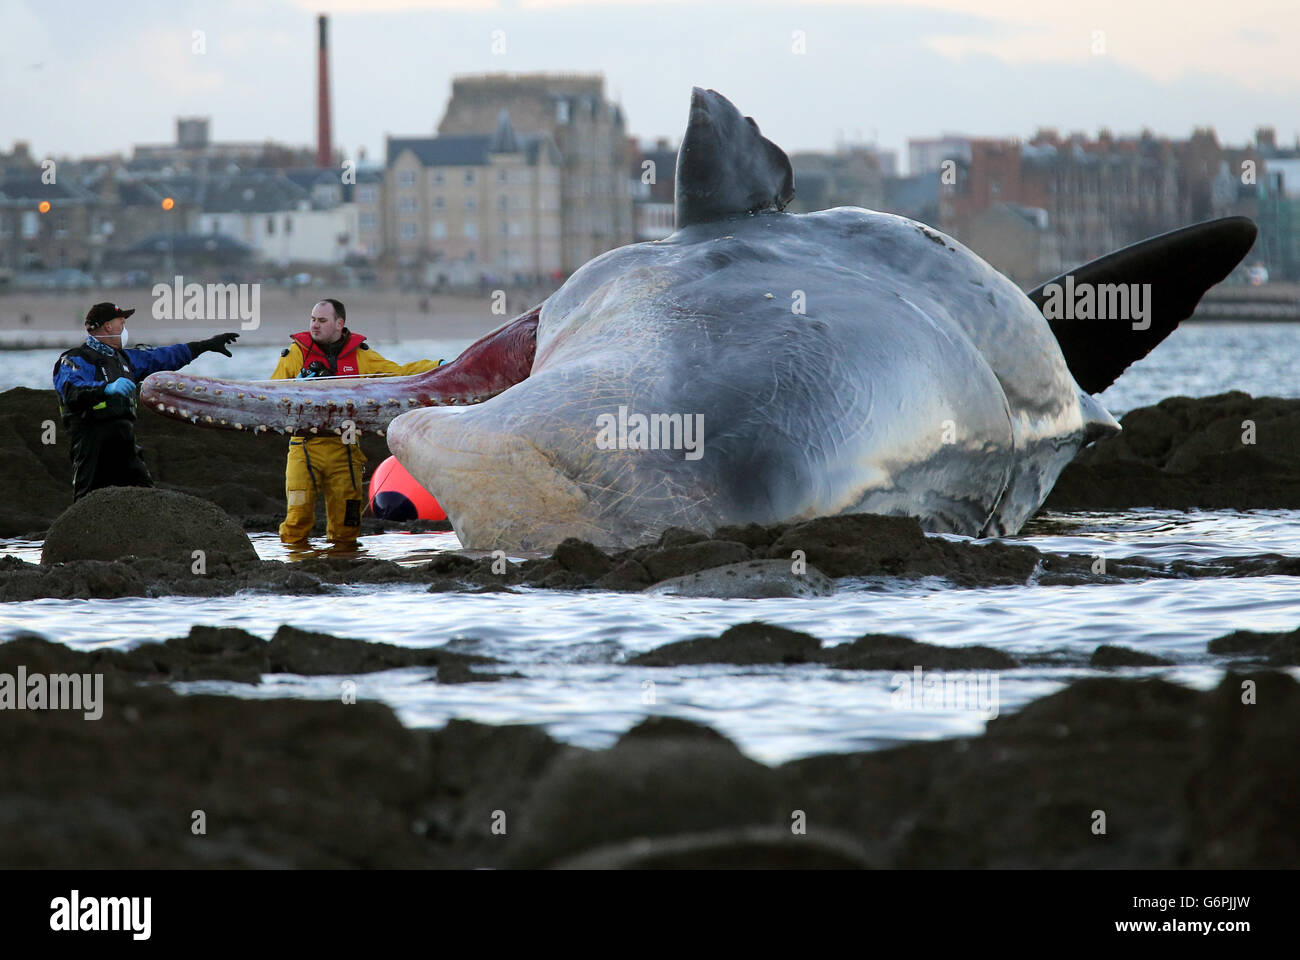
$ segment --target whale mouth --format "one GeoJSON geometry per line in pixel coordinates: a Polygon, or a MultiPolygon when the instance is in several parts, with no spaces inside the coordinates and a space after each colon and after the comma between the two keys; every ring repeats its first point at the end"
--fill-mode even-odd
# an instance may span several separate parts
{"type": "Polygon", "coordinates": [[[317,434],[321,433],[372,432],[382,436],[392,420],[403,412],[420,407],[473,405],[490,399],[529,377],[535,357],[537,327],[541,304],[477,340],[454,360],[428,372],[406,376],[343,377],[253,381],[225,380],[162,371],[146,378],[141,387],[141,403],[162,415],[213,428],[263,432],[317,434]]]}

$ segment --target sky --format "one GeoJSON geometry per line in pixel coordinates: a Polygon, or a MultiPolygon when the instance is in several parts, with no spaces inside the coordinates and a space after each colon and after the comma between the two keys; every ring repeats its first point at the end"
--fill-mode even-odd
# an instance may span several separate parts
{"type": "Polygon", "coordinates": [[[1275,126],[1280,143],[1294,143],[1300,131],[1300,76],[1295,52],[1300,36],[1300,4],[1294,0],[1239,0],[1231,4],[1161,0],[971,0],[794,2],[674,0],[148,0],[0,0],[0,150],[26,139],[37,158],[128,152],[133,144],[174,142],[176,116],[210,116],[212,139],[315,144],[315,15],[330,13],[334,143],[354,159],[363,147],[370,161],[382,161],[385,136],[431,135],[443,113],[453,76],[477,72],[603,72],[609,95],[622,105],[632,136],[678,140],[686,122],[691,86],[721,91],[787,151],[832,149],[840,141],[873,141],[905,158],[906,138],[951,132],[982,136],[1030,136],[1042,125],[1069,131],[1189,135],[1196,126],[1215,127],[1222,143],[1245,144],[1261,124],[1275,126]]]}

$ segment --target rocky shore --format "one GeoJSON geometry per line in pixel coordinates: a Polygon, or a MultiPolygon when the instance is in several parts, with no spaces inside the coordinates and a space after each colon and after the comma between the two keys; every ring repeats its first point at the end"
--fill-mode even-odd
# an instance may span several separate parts
{"type": "Polygon", "coordinates": [[[66,710],[5,710],[0,728],[7,786],[0,798],[0,864],[10,866],[125,867],[683,867],[1292,867],[1300,856],[1300,770],[1294,764],[1300,685],[1284,672],[1228,673],[1217,689],[1202,693],[1156,679],[1103,678],[1080,681],[1009,716],[993,718],[983,736],[858,753],[814,756],[772,767],[753,761],[713,729],[665,716],[644,719],[605,751],[563,745],[538,728],[453,721],[438,731],[407,729],[386,706],[347,697],[348,677],[401,665],[432,666],[435,682],[457,682],[491,665],[441,650],[409,651],[282,628],[269,643],[234,630],[195,627],[188,637],[118,653],[84,653],[28,636],[0,645],[0,672],[103,673],[103,715],[93,721],[66,710]],[[340,675],[341,696],[331,702],[176,694],[157,679],[206,676],[248,681],[267,668],[340,675]]]}

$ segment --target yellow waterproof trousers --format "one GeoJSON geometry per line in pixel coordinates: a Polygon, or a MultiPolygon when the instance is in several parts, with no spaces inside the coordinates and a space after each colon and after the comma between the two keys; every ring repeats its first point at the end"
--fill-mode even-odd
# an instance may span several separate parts
{"type": "Polygon", "coordinates": [[[287,516],[279,529],[281,542],[292,543],[307,540],[315,524],[315,504],[318,493],[325,497],[328,539],[335,542],[354,542],[359,535],[363,508],[362,479],[365,458],[358,444],[347,445],[339,437],[314,437],[305,439],[296,437],[290,440],[286,471],[287,516]]]}

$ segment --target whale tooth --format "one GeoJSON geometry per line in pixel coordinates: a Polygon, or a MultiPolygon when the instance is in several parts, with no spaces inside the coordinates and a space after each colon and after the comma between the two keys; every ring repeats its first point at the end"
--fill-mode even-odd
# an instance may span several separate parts
{"type": "Polygon", "coordinates": [[[223,391],[220,389],[214,389],[214,395],[221,395],[223,391]]]}
{"type": "Polygon", "coordinates": [[[764,294],[764,298],[767,299],[774,299],[774,295],[773,294],[769,292],[764,294]]]}
{"type": "Polygon", "coordinates": [[[161,402],[157,404],[157,408],[160,412],[165,410],[166,405],[165,404],[161,402]]]}
{"type": "Polygon", "coordinates": [[[244,429],[242,424],[238,422],[237,422],[233,424],[234,428],[238,430],[242,430],[244,429]]]}
{"type": "Polygon", "coordinates": [[[319,429],[315,427],[311,427],[313,428],[310,428],[310,433],[313,434],[317,434],[319,429]]]}
{"type": "Polygon", "coordinates": [[[173,388],[177,385],[176,384],[174,380],[172,381],[167,381],[166,385],[168,389],[169,388],[173,388]]]}
{"type": "Polygon", "coordinates": [[[408,405],[413,407],[419,405],[418,400],[414,398],[408,398],[408,405]]]}
{"type": "Polygon", "coordinates": [[[266,395],[258,395],[257,400],[261,401],[265,401],[267,399],[266,395]]]}
{"type": "Polygon", "coordinates": [[[168,406],[166,410],[170,413],[176,413],[176,408],[173,406],[168,406]]]}
{"type": "Polygon", "coordinates": [[[376,432],[379,437],[383,437],[385,435],[385,431],[382,429],[377,429],[376,432]]]}
{"type": "Polygon", "coordinates": [[[227,421],[224,419],[222,419],[219,421],[221,425],[227,425],[227,421]]]}
{"type": "Polygon", "coordinates": [[[245,398],[245,394],[241,392],[237,394],[237,398],[241,399],[245,398]]]}
{"type": "Polygon", "coordinates": [[[214,419],[210,416],[205,416],[203,420],[207,423],[212,423],[214,419]]]}
{"type": "Polygon", "coordinates": [[[389,399],[388,405],[400,405],[400,402],[396,399],[389,399]]]}
{"type": "Polygon", "coordinates": [[[205,392],[205,387],[201,385],[196,385],[194,388],[194,392],[197,393],[201,392],[205,392]]]}

